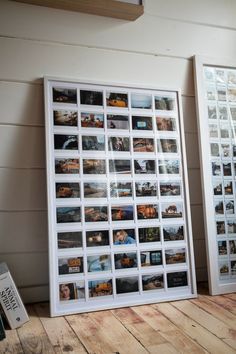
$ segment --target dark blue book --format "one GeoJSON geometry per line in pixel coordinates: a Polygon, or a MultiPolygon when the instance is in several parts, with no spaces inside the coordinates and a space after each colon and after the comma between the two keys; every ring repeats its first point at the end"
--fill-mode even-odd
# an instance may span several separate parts
{"type": "Polygon", "coordinates": [[[4,339],[5,337],[6,339],[5,331],[1,315],[0,316],[0,341],[4,339]]]}

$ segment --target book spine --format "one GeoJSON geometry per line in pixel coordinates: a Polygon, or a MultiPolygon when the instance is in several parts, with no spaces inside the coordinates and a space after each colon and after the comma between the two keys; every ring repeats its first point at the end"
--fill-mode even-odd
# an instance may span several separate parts
{"type": "Polygon", "coordinates": [[[1,315],[0,316],[0,341],[4,339],[5,337],[6,339],[5,331],[1,315]]]}

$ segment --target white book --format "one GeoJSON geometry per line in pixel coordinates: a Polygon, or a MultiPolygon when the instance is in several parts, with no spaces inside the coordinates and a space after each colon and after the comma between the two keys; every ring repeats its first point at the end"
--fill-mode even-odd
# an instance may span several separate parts
{"type": "Polygon", "coordinates": [[[0,303],[11,328],[14,329],[19,327],[29,320],[27,313],[18,291],[10,273],[6,263],[0,263],[0,303]]]}

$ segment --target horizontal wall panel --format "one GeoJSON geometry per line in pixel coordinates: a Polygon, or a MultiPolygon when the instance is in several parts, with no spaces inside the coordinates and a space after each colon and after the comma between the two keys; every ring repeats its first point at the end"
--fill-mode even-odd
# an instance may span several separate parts
{"type": "Polygon", "coordinates": [[[194,240],[199,239],[205,239],[205,235],[203,219],[203,209],[202,205],[192,205],[191,208],[192,226],[193,232],[193,236],[194,240]]]}
{"type": "Polygon", "coordinates": [[[200,168],[199,155],[198,141],[198,137],[197,133],[186,133],[185,136],[186,149],[187,159],[188,168],[190,169],[195,168],[200,168]]]}
{"type": "Polygon", "coordinates": [[[1,237],[0,238],[0,253],[10,253],[39,252],[47,252],[48,247],[48,243],[47,218],[47,211],[42,212],[38,211],[39,212],[0,212],[1,237]]]}
{"type": "Polygon", "coordinates": [[[183,114],[184,124],[184,128],[186,133],[197,133],[197,125],[196,112],[195,101],[195,97],[183,96],[182,99],[183,114]]]}
{"type": "Polygon", "coordinates": [[[48,301],[49,299],[49,286],[47,285],[38,285],[40,286],[18,288],[22,299],[25,304],[34,303],[45,301],[48,301]]]}
{"type": "Polygon", "coordinates": [[[202,204],[202,191],[201,187],[200,170],[198,169],[189,169],[188,172],[189,183],[190,195],[190,203],[195,205],[196,204],[202,204]]]}
{"type": "Polygon", "coordinates": [[[0,168],[0,211],[7,211],[40,210],[46,210],[46,174],[45,170],[19,170],[0,168]]]}
{"type": "Polygon", "coordinates": [[[0,156],[0,167],[21,168],[45,168],[45,138],[44,140],[45,133],[43,127],[30,127],[8,126],[0,126],[0,139],[1,143],[0,156]]]}

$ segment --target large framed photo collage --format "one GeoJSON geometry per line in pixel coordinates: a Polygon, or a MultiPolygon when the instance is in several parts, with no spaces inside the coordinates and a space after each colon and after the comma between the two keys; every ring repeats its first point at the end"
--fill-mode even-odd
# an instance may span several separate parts
{"type": "Polygon", "coordinates": [[[45,78],[46,133],[48,196],[50,286],[51,312],[52,316],[170,300],[196,297],[196,290],[186,160],[179,92],[119,85],[69,81],[52,78],[45,78]]]}

